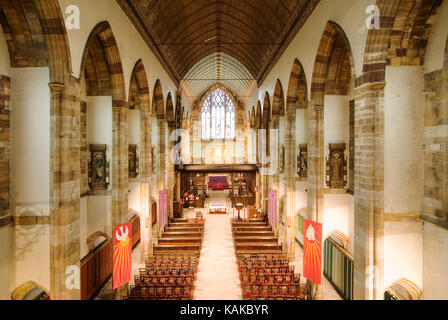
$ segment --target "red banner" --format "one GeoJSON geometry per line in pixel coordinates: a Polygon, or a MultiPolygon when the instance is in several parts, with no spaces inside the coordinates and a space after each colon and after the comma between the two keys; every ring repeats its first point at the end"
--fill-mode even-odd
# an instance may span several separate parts
{"type": "Polygon", "coordinates": [[[304,219],[304,236],[303,259],[303,273],[304,277],[313,282],[319,285],[321,284],[322,270],[322,224],[312,221],[304,219]]]}
{"type": "Polygon", "coordinates": [[[132,275],[132,222],[121,225],[117,226],[114,229],[113,268],[113,290],[131,281],[132,275]]]}

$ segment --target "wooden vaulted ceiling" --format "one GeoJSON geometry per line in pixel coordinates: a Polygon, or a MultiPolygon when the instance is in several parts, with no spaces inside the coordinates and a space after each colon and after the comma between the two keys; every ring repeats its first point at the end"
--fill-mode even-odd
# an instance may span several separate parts
{"type": "MultiPolygon", "coordinates": [[[[172,79],[179,85],[193,67],[197,67],[198,62],[216,53],[223,53],[235,59],[246,68],[255,81],[262,82],[270,69],[313,11],[320,0],[116,0],[139,32],[170,74],[172,79]]],[[[239,77],[246,78],[244,73],[239,77]]]]}
{"type": "Polygon", "coordinates": [[[181,87],[184,93],[189,97],[196,97],[209,88],[218,82],[231,89],[241,98],[244,98],[250,95],[256,88],[256,82],[246,67],[237,60],[230,56],[223,53],[214,53],[202,59],[192,67],[185,77],[181,80],[181,87]]]}

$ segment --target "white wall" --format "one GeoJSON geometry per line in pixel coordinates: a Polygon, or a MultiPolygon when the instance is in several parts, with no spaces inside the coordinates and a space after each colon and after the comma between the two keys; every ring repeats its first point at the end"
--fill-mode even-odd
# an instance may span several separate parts
{"type": "Polygon", "coordinates": [[[349,143],[349,97],[347,96],[326,95],[324,105],[324,145],[326,158],[329,154],[329,143],[345,143],[346,145],[345,155],[348,159],[349,143]]]}
{"type": "MultiPolygon", "coordinates": [[[[141,134],[140,129],[140,110],[129,110],[128,117],[128,130],[129,136],[128,134],[129,141],[128,139],[129,144],[137,144],[137,153],[140,158],[140,152],[141,148],[140,139],[141,134]]],[[[135,181],[129,182],[129,189],[130,191],[128,197],[128,208],[136,211],[140,213],[140,184],[137,177],[135,181]]]]}
{"type": "Polygon", "coordinates": [[[403,277],[410,280],[415,283],[421,288],[422,286],[422,267],[423,243],[422,222],[385,222],[384,239],[384,288],[388,287],[397,280],[403,277]]]}
{"type": "Polygon", "coordinates": [[[428,300],[433,299],[448,299],[448,269],[447,265],[448,261],[448,230],[445,229],[431,223],[424,222],[424,229],[423,260],[423,286],[422,299],[428,300]]]}
{"type": "MultiPolygon", "coordinates": [[[[112,153],[113,155],[112,145],[113,141],[112,116],[112,98],[109,96],[89,96],[87,99],[87,112],[86,127],[87,141],[88,149],[90,144],[107,144],[107,149],[106,153],[110,164],[110,172],[113,173],[112,153]]],[[[88,237],[95,232],[101,231],[109,235],[112,235],[112,194],[105,195],[94,195],[88,196],[85,205],[85,213],[81,206],[81,243],[85,244],[88,237]]],[[[110,179],[109,191],[112,187],[112,173],[110,179]]]]}
{"type": "Polygon", "coordinates": [[[29,68],[23,69],[13,68],[11,83],[11,125],[12,155],[11,164],[13,173],[12,190],[16,213],[28,216],[43,215],[49,215],[50,187],[50,91],[48,86],[49,80],[49,68],[29,68]]]}
{"type": "Polygon", "coordinates": [[[107,155],[110,160],[112,156],[112,136],[113,132],[112,125],[112,97],[108,96],[89,96],[87,99],[87,113],[86,126],[87,144],[107,144],[107,155]]]}
{"type": "MultiPolygon", "coordinates": [[[[11,141],[12,148],[11,161],[11,184],[12,210],[16,215],[27,216],[49,216],[50,212],[50,107],[49,68],[12,68],[11,73],[11,141]]],[[[12,289],[28,281],[33,280],[48,289],[50,285],[50,248],[49,225],[35,225],[27,226],[19,225],[14,228],[13,245],[14,269],[12,277],[12,289]]]]}
{"type": "Polygon", "coordinates": [[[128,195],[128,205],[129,209],[134,210],[140,213],[140,183],[138,182],[130,182],[129,185],[129,189],[130,191],[128,195]]]}
{"type": "Polygon", "coordinates": [[[345,194],[324,194],[324,212],[323,233],[323,237],[326,238],[331,232],[336,230],[341,232],[350,237],[350,231],[349,224],[350,212],[349,214],[350,202],[349,195],[345,194]]]}
{"type": "Polygon", "coordinates": [[[418,212],[422,211],[423,191],[423,165],[424,157],[423,148],[424,118],[424,97],[423,92],[424,88],[422,67],[386,67],[385,106],[385,144],[384,149],[385,153],[384,192],[384,213],[401,213],[418,212]]]}
{"type": "Polygon", "coordinates": [[[50,290],[50,238],[49,225],[21,225],[15,227],[14,252],[14,266],[12,286],[14,289],[26,282],[33,281],[43,286],[46,290],[50,290]]]}

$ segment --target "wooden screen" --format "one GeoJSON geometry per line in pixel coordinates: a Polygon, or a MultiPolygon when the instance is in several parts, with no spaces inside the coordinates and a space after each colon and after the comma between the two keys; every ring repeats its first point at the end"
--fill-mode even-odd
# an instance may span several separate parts
{"type": "Polygon", "coordinates": [[[137,215],[132,218],[131,217],[130,223],[131,221],[133,225],[132,228],[132,247],[134,248],[140,241],[140,219],[137,215]]]}
{"type": "Polygon", "coordinates": [[[109,278],[112,274],[113,267],[112,254],[112,250],[113,246],[111,241],[106,241],[92,251],[81,260],[81,300],[87,300],[92,299],[94,296],[109,278]]]}

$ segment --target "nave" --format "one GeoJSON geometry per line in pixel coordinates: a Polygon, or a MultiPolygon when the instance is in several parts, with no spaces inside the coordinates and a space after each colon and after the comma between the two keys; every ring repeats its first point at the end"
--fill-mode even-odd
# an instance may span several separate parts
{"type": "Polygon", "coordinates": [[[74,300],[139,298],[166,299],[192,299],[230,295],[239,285],[242,299],[255,298],[374,300],[448,300],[448,0],[83,0],[0,0],[0,300],[74,300]],[[209,286],[219,266],[228,282],[230,288],[209,286]],[[240,255],[271,255],[266,261],[238,260],[240,255]]]}
{"type": "MultiPolygon", "coordinates": [[[[184,210],[184,217],[175,220],[170,226],[187,225],[186,221],[197,221],[196,216],[200,213],[203,224],[202,244],[198,256],[179,244],[192,240],[187,233],[177,238],[178,250],[173,255],[166,251],[164,256],[154,249],[154,255],[149,261],[169,261],[168,265],[170,270],[177,267],[172,261],[188,260],[190,256],[195,258],[197,262],[191,289],[191,296],[182,296],[176,295],[175,277],[170,285],[170,273],[163,277],[163,283],[152,283],[153,294],[150,285],[138,284],[143,269],[148,270],[156,265],[142,264],[134,264],[133,271],[134,279],[131,283],[130,292],[124,299],[143,299],[170,300],[175,299],[200,300],[288,300],[305,299],[305,282],[300,273],[294,273],[294,269],[298,271],[302,269],[301,250],[298,250],[297,256],[290,260],[281,254],[281,249],[274,252],[270,246],[264,247],[263,243],[271,245],[273,241],[266,242],[266,231],[269,222],[261,220],[247,220],[240,222],[233,221],[237,216],[229,213],[234,212],[231,207],[226,206],[226,214],[210,214],[210,208],[219,205],[231,203],[227,192],[211,192],[203,210],[184,210]],[[150,289],[147,293],[137,292],[136,287],[141,289],[146,287],[150,289]],[[158,290],[164,288],[158,295],[158,290]],[[238,244],[242,241],[242,248],[238,244]]],[[[326,280],[323,286],[324,299],[339,300],[342,299],[326,280]]],[[[96,299],[107,300],[113,298],[109,282],[96,299]]],[[[153,274],[157,275],[163,268],[163,263],[157,265],[153,274]]],[[[138,251],[134,251],[133,259],[140,261],[138,251]]],[[[278,242],[277,238],[270,238],[278,242]]]]}

